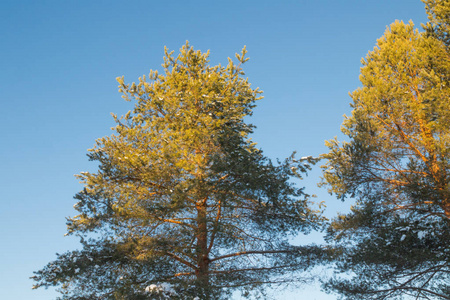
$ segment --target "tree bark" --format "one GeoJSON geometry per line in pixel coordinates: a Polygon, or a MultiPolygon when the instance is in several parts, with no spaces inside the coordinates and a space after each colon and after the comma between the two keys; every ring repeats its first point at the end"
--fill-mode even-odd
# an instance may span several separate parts
{"type": "Polygon", "coordinates": [[[196,276],[199,283],[202,287],[207,289],[209,285],[209,267],[210,261],[209,257],[208,244],[207,218],[207,205],[206,198],[197,203],[196,207],[197,211],[197,249],[197,265],[196,276]]]}

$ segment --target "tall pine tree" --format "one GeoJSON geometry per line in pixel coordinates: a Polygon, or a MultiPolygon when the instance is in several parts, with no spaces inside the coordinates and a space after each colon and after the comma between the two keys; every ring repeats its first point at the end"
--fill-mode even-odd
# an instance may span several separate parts
{"type": "Polygon", "coordinates": [[[336,245],[337,274],[350,272],[351,276],[337,276],[325,285],[329,291],[338,292],[346,299],[410,299],[450,299],[450,181],[450,52],[448,46],[448,25],[438,20],[449,20],[450,1],[426,1],[430,22],[425,27],[427,32],[419,33],[411,23],[395,22],[378,41],[376,46],[363,61],[360,79],[363,86],[352,93],[352,115],[343,122],[343,133],[349,137],[349,142],[328,141],[330,152],[324,157],[329,160],[324,168],[324,180],[339,198],[354,197],[356,201],[349,214],[338,216],[329,227],[328,240],[336,245]]]}
{"type": "Polygon", "coordinates": [[[208,66],[208,53],[202,53],[185,44],[176,58],[166,48],[162,74],[151,70],[149,77],[141,77],[138,83],[125,84],[123,78],[118,78],[120,91],[125,99],[137,101],[134,110],[121,118],[114,116],[117,123],[113,135],[98,139],[94,148],[89,150],[89,158],[100,165],[97,173],[85,172],[78,176],[86,187],[75,196],[78,215],[68,219],[68,232],[81,237],[82,249],[65,253],[36,273],[36,288],[43,286],[59,286],[64,299],[156,299],[168,297],[172,299],[225,299],[236,289],[249,296],[249,290],[262,291],[264,284],[290,282],[298,280],[291,272],[305,270],[323,258],[322,249],[313,246],[294,247],[288,243],[288,239],[300,232],[306,233],[319,227],[322,221],[319,211],[312,210],[308,195],[292,183],[292,179],[306,171],[313,158],[295,160],[293,156],[275,165],[248,139],[253,127],[245,123],[244,118],[251,115],[254,102],[261,98],[259,89],[252,89],[240,66],[247,60],[245,47],[237,56],[237,66],[230,58],[227,66],[208,66]]]}

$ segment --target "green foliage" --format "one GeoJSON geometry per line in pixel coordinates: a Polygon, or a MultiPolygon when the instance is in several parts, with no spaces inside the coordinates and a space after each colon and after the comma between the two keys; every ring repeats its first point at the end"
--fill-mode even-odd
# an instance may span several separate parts
{"type": "Polygon", "coordinates": [[[426,26],[434,29],[434,34],[417,32],[412,23],[394,22],[377,42],[377,46],[363,59],[360,78],[363,86],[352,93],[352,115],[345,118],[341,131],[349,137],[349,142],[328,141],[330,152],[324,156],[328,161],[324,167],[324,183],[329,186],[329,191],[343,200],[347,197],[354,197],[356,202],[349,214],[338,216],[329,227],[327,239],[335,244],[337,273],[347,273],[347,276],[338,276],[324,285],[328,290],[338,292],[346,299],[403,299],[410,296],[415,299],[450,299],[450,251],[448,244],[450,233],[450,68],[450,53],[447,46],[448,26],[440,22],[450,9],[450,1],[427,1],[427,9],[434,24],[426,26]]]}
{"type": "Polygon", "coordinates": [[[138,83],[125,84],[123,78],[118,78],[119,90],[126,101],[135,101],[135,109],[121,118],[114,116],[117,123],[113,135],[98,139],[94,148],[89,150],[89,158],[100,165],[97,173],[82,173],[78,176],[85,188],[75,196],[78,201],[75,207],[79,214],[68,219],[68,231],[81,237],[83,250],[65,253],[36,273],[37,286],[59,286],[64,299],[155,299],[167,297],[174,299],[226,299],[236,288],[249,296],[249,291],[263,291],[262,284],[271,283],[296,282],[297,276],[285,273],[306,269],[325,258],[324,251],[318,247],[295,247],[288,244],[286,239],[300,232],[306,233],[321,226],[323,220],[319,211],[313,210],[308,196],[291,182],[309,168],[307,162],[314,163],[314,159],[297,160],[292,156],[276,166],[248,139],[253,127],[244,122],[245,117],[251,115],[254,102],[261,98],[259,89],[252,89],[241,68],[246,59],[246,49],[236,56],[238,64],[229,59],[227,67],[208,65],[209,52],[202,53],[185,44],[176,58],[166,48],[162,74],[152,70],[149,76],[140,78],[138,83]],[[175,292],[169,295],[160,289],[164,282],[175,292]],[[144,289],[151,286],[150,292],[144,289]]]}

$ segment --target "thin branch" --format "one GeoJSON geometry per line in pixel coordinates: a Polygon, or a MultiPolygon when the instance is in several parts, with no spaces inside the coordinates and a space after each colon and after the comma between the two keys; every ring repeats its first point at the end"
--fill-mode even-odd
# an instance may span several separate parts
{"type": "Polygon", "coordinates": [[[163,252],[167,255],[171,257],[185,265],[191,268],[192,269],[197,270],[197,267],[191,263],[184,259],[180,257],[173,253],[169,252],[163,252]]]}
{"type": "Polygon", "coordinates": [[[288,250],[271,250],[267,251],[246,251],[238,252],[221,256],[211,259],[211,262],[231,257],[246,255],[257,254],[263,254],[261,255],[268,254],[286,253],[290,253],[292,251],[288,250]]]}

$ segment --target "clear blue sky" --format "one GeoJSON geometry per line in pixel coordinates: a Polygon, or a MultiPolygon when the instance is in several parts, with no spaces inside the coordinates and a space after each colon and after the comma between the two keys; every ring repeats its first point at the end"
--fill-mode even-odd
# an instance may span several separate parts
{"type": "MultiPolygon", "coordinates": [[[[76,247],[77,241],[63,236],[65,232],[65,217],[75,214],[73,195],[82,188],[73,175],[82,171],[95,170],[95,165],[88,162],[85,154],[97,138],[108,135],[113,124],[110,111],[121,115],[132,108],[132,104],[123,101],[117,91],[116,77],[124,75],[127,82],[135,81],[151,69],[161,69],[164,45],[177,51],[187,40],[197,49],[204,51],[211,49],[211,64],[224,63],[246,44],[250,61],[244,66],[249,81],[263,90],[265,98],[259,102],[250,121],[258,127],[253,138],[270,158],[284,158],[296,149],[300,155],[317,155],[326,151],[323,141],[338,135],[343,114],[350,114],[348,92],[358,88],[360,61],[394,20],[414,21],[418,25],[426,20],[424,5],[418,0],[386,0],[210,1],[139,1],[91,0],[63,1],[1,0],[0,7],[0,94],[1,99],[0,136],[0,202],[0,299],[15,300],[48,300],[57,297],[53,290],[31,290],[33,272],[55,258],[55,254],[76,247]]],[[[328,205],[327,216],[333,216],[345,206],[316,187],[320,173],[316,171],[302,183],[328,205]]],[[[336,296],[320,293],[317,286],[304,286],[278,299],[336,299],[336,296]]],[[[297,239],[298,243],[322,240],[316,234],[313,238],[297,239]]]]}

